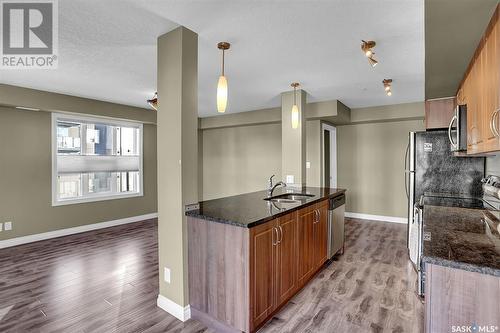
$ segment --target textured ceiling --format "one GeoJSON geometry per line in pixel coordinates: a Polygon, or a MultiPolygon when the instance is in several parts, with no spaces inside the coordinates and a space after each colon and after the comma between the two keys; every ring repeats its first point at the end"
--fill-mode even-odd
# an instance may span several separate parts
{"type": "Polygon", "coordinates": [[[427,99],[434,98],[454,96],[463,77],[466,69],[489,22],[495,8],[499,0],[482,0],[478,1],[466,0],[425,0],[425,94],[427,99]]]}
{"type": "Polygon", "coordinates": [[[216,47],[217,42],[225,40],[233,44],[226,57],[226,73],[229,83],[228,113],[280,106],[280,92],[289,90],[291,81],[299,81],[309,94],[309,101],[339,99],[351,108],[419,101],[424,100],[424,6],[422,0],[361,0],[301,1],[185,0],[106,0],[59,0],[60,30],[60,48],[59,69],[54,71],[1,71],[0,82],[145,107],[144,101],[156,88],[156,37],[182,24],[199,34],[199,116],[216,115],[216,86],[220,68],[220,54],[216,47]],[[359,48],[361,39],[374,39],[377,43],[375,50],[379,66],[371,68],[359,48]],[[393,97],[388,97],[384,94],[382,82],[384,78],[393,78],[393,97]]]}

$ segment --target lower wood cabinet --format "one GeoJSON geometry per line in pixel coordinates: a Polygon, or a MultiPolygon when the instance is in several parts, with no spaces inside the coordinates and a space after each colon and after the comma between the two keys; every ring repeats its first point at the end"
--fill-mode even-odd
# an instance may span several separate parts
{"type": "Polygon", "coordinates": [[[499,330],[494,327],[500,327],[500,285],[500,277],[431,264],[426,264],[425,297],[425,333],[455,332],[495,332],[499,330]],[[470,329],[474,324],[479,326],[476,330],[470,329]],[[460,327],[470,328],[463,330],[459,330],[460,327]]]}
{"type": "Polygon", "coordinates": [[[251,331],[253,331],[266,321],[273,312],[288,301],[299,289],[307,283],[327,260],[327,226],[328,200],[319,203],[302,209],[256,227],[250,230],[250,245],[251,297],[250,301],[251,307],[251,331]]]}
{"type": "Polygon", "coordinates": [[[250,230],[250,260],[251,284],[250,288],[251,292],[251,314],[252,328],[263,322],[273,311],[276,307],[276,273],[278,270],[277,263],[278,255],[277,240],[279,236],[276,220],[255,227],[250,230]]]}
{"type": "Polygon", "coordinates": [[[278,225],[280,237],[277,246],[277,265],[276,278],[277,304],[281,304],[287,301],[298,289],[297,275],[298,261],[298,233],[297,212],[279,218],[278,225]]]}
{"type": "Polygon", "coordinates": [[[318,214],[317,220],[314,226],[314,266],[315,270],[323,265],[327,259],[327,254],[328,238],[327,234],[328,228],[328,200],[319,204],[317,208],[318,214]]]}
{"type": "Polygon", "coordinates": [[[328,198],[318,203],[250,228],[246,228],[188,217],[188,240],[189,294],[192,317],[219,331],[255,332],[261,326],[308,282],[327,260],[327,228],[328,198]]]}

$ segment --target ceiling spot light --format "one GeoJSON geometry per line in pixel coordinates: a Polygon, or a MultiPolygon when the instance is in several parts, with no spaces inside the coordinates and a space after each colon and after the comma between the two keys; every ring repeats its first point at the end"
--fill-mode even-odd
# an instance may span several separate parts
{"type": "Polygon", "coordinates": [[[294,91],[294,101],[291,112],[291,117],[292,127],[293,129],[297,129],[299,125],[299,110],[296,101],[296,89],[300,84],[296,82],[295,82],[290,85],[293,87],[294,91]]]}
{"type": "Polygon", "coordinates": [[[224,113],[227,107],[228,91],[227,79],[226,79],[224,70],[225,52],[227,50],[230,48],[230,43],[226,42],[220,42],[217,46],[222,52],[222,67],[221,76],[219,77],[217,89],[217,109],[219,113],[224,113]]]}
{"type": "Polygon", "coordinates": [[[147,102],[150,107],[156,111],[157,111],[158,102],[157,93],[158,92],[155,92],[152,99],[148,99],[147,102]]]}
{"type": "Polygon", "coordinates": [[[378,61],[374,59],[375,51],[374,53],[373,49],[376,45],[376,42],[374,41],[366,41],[362,40],[361,48],[363,52],[368,59],[369,62],[372,67],[375,67],[378,63],[378,61]]]}
{"type": "Polygon", "coordinates": [[[384,86],[384,89],[387,95],[388,96],[392,96],[391,86],[392,84],[393,79],[384,79],[382,82],[384,86]]]}

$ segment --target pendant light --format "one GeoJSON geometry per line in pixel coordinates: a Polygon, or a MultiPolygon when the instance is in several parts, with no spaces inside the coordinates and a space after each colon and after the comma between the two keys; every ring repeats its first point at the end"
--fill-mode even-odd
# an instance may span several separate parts
{"type": "Polygon", "coordinates": [[[296,89],[299,85],[299,83],[295,82],[290,85],[292,86],[294,90],[293,95],[294,93],[294,100],[291,112],[291,119],[292,127],[293,129],[297,129],[299,125],[299,110],[296,101],[296,89]]]}
{"type": "Polygon", "coordinates": [[[230,43],[226,42],[220,42],[217,46],[222,52],[222,68],[221,75],[218,80],[217,91],[217,109],[219,113],[224,113],[227,105],[228,91],[227,78],[226,80],[224,69],[224,61],[225,51],[230,48],[230,43]]]}

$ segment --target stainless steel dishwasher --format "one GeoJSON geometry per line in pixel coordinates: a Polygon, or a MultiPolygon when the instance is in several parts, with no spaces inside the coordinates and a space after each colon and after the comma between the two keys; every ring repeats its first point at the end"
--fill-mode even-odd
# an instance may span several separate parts
{"type": "Polygon", "coordinates": [[[330,259],[336,254],[340,251],[340,254],[343,254],[344,250],[344,225],[345,203],[345,195],[343,194],[333,198],[329,200],[328,223],[328,258],[330,259]]]}

